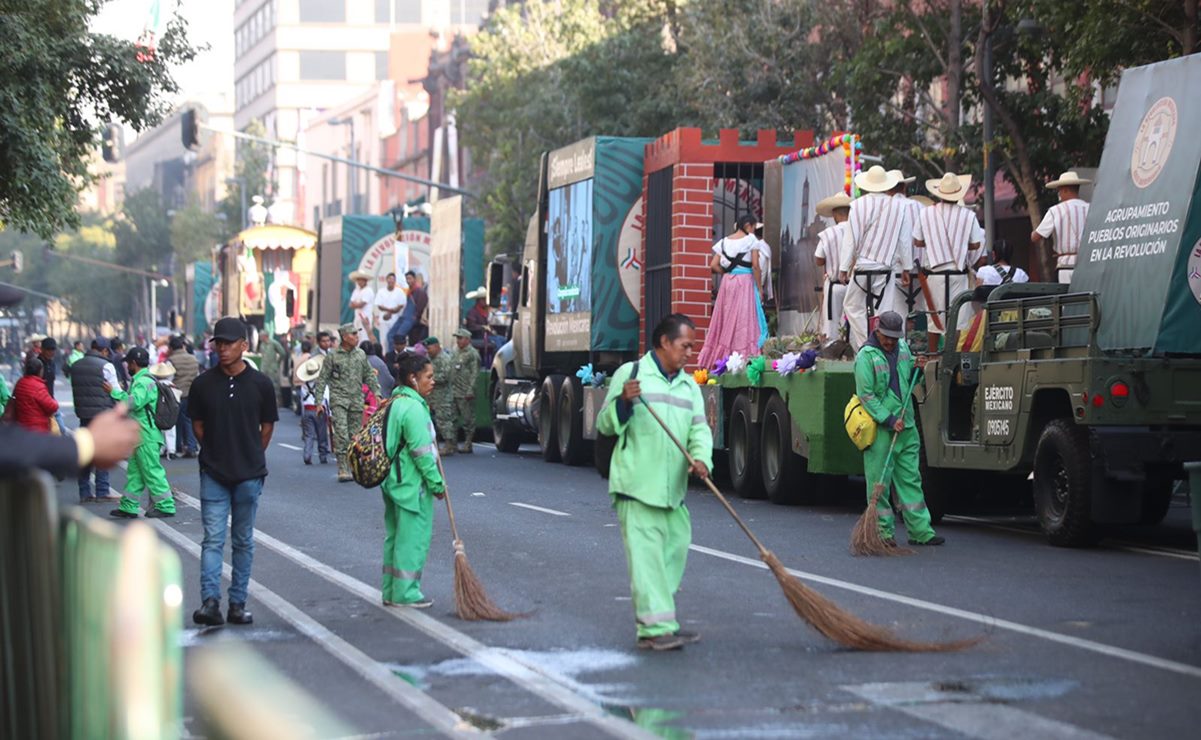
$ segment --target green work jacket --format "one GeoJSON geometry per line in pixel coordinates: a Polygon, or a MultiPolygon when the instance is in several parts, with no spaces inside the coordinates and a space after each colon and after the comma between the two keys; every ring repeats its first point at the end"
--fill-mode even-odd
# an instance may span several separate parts
{"type": "Polygon", "coordinates": [[[418,393],[407,385],[397,385],[392,394],[393,401],[389,409],[385,442],[387,454],[393,462],[387,477],[381,485],[382,490],[401,508],[417,514],[421,496],[444,493],[445,485],[439,469],[434,432],[428,405],[418,393]]]}
{"type": "Polygon", "coordinates": [[[111,395],[114,400],[126,402],[129,410],[129,416],[138,422],[141,431],[140,444],[162,444],[163,435],[156,425],[154,418],[156,412],[158,392],[157,382],[149,373],[148,368],[142,368],[131,379],[129,392],[117,387],[112,388],[111,395]]]}
{"type": "MultiPolygon", "coordinates": [[[[904,428],[912,428],[915,424],[912,393],[903,401],[890,387],[890,373],[888,361],[882,349],[869,345],[864,345],[857,355],[854,366],[856,393],[868,414],[880,425],[890,426],[904,409],[904,428]]],[[[902,393],[907,386],[915,385],[920,375],[914,376],[914,359],[906,340],[898,341],[898,356],[897,369],[902,393]]]]}
{"type": "MultiPolygon", "coordinates": [[[[633,363],[626,363],[615,371],[598,419],[598,432],[619,437],[610,464],[609,490],[615,499],[618,494],[633,498],[647,505],[664,508],[675,508],[683,503],[688,483],[689,467],[685,457],[640,401],[635,400],[628,418],[622,418],[619,401],[624,384],[632,374],[633,363]]],[[[640,383],[642,395],[694,458],[712,469],[713,437],[707,422],[701,391],[689,373],[680,371],[670,380],[663,374],[652,350],[640,359],[637,379],[640,383]]]]}

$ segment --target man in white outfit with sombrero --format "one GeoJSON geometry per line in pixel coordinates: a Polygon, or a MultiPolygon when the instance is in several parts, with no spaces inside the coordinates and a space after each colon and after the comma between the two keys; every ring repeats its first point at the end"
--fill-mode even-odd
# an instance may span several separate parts
{"type": "Polygon", "coordinates": [[[928,347],[931,352],[937,351],[940,334],[945,334],[947,323],[946,311],[949,303],[958,295],[972,288],[968,272],[980,262],[984,233],[973,211],[960,205],[971,184],[971,176],[946,173],[940,178],[926,181],[926,189],[937,201],[934,205],[921,211],[913,232],[914,246],[924,250],[929,266],[927,284],[929,289],[928,304],[929,317],[928,332],[928,347]]]}
{"type": "MultiPolygon", "coordinates": [[[[907,176],[899,169],[889,170],[888,174],[898,177],[898,183],[891,192],[892,197],[902,203],[905,208],[909,211],[910,223],[916,226],[918,215],[927,205],[910,198],[907,191],[909,185],[916,180],[916,176],[907,176]]],[[[905,309],[900,311],[905,316],[917,311],[923,312],[927,310],[924,297],[916,280],[911,280],[910,285],[904,290],[900,291],[900,299],[904,301],[905,309]]],[[[924,251],[915,247],[913,251],[914,267],[914,277],[921,267],[927,264],[924,251]]],[[[899,279],[900,275],[894,275],[894,279],[899,279]]]]}
{"type": "Polygon", "coordinates": [[[855,352],[866,342],[869,335],[869,316],[892,310],[905,310],[893,283],[893,274],[900,271],[903,285],[908,285],[910,272],[913,268],[912,243],[912,225],[909,210],[901,200],[893,198],[890,193],[898,184],[899,178],[876,165],[855,176],[855,185],[866,194],[852,202],[843,241],[839,280],[848,286],[844,303],[844,311],[849,323],[850,342],[855,352]]]}
{"type": "Polygon", "coordinates": [[[816,215],[832,219],[834,224],[819,233],[815,254],[815,262],[825,273],[818,325],[824,344],[840,339],[844,308],[844,299],[847,286],[839,281],[843,235],[846,229],[852,199],[842,191],[817,202],[816,215]]]}
{"type": "Polygon", "coordinates": [[[358,332],[360,343],[366,341],[375,341],[373,332],[375,321],[374,314],[375,292],[369,285],[371,278],[369,274],[357,270],[350,273],[349,278],[356,286],[351,295],[349,305],[353,312],[353,322],[358,332]]]}
{"type": "Polygon", "coordinates": [[[1070,284],[1080,245],[1090,204],[1080,198],[1079,192],[1081,185],[1090,184],[1091,180],[1082,178],[1074,171],[1066,171],[1057,179],[1046,183],[1046,188],[1058,190],[1059,203],[1050,208],[1031,236],[1032,246],[1038,249],[1047,238],[1054,238],[1053,246],[1056,256],[1056,270],[1059,283],[1070,284]]]}

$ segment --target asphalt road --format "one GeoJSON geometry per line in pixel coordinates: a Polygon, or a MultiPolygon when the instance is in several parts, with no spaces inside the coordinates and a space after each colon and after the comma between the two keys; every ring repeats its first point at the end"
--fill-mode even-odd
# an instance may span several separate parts
{"type": "MultiPolygon", "coordinates": [[[[733,499],[756,534],[803,580],[857,616],[921,640],[983,637],[978,647],[951,654],[870,654],[839,649],[796,617],[752,547],[711,494],[695,489],[689,495],[694,544],[677,607],[684,625],[704,638],[680,652],[653,654],[636,650],[624,554],[604,483],[593,470],[544,463],[533,448],[506,456],[485,445],[445,461],[455,510],[471,563],[496,603],[529,616],[508,624],[462,622],[453,615],[452,554],[445,510],[439,508],[423,588],[436,605],[423,613],[378,604],[384,509],[378,492],[334,482],[334,466],[302,465],[298,419],[285,412],[268,455],[271,472],[260,502],[251,601],[255,625],[199,631],[185,624],[186,660],[215,641],[246,643],[365,738],[487,733],[508,738],[642,737],[753,738],[858,737],[1196,737],[1201,720],[1201,576],[1184,501],[1177,501],[1164,526],[1120,530],[1094,550],[1063,550],[1045,545],[1026,515],[985,504],[938,527],[949,543],[905,558],[863,559],[848,555],[848,534],[861,505],[853,498],[823,507],[797,508],[733,499]]],[[[198,606],[198,475],[195,460],[176,460],[166,466],[180,501],[178,517],[155,525],[182,556],[187,616],[198,606]]],[[[195,685],[187,685],[186,733],[201,736],[195,685]]],[[[62,503],[76,502],[75,485],[60,485],[62,503]]]]}

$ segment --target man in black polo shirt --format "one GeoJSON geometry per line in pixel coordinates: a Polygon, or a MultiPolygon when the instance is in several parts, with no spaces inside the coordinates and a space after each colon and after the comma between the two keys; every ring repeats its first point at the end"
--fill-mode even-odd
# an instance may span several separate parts
{"type": "Polygon", "coordinates": [[[201,567],[201,596],[204,605],[193,613],[194,622],[201,625],[223,625],[220,607],[220,586],[227,517],[232,517],[232,581],[229,591],[228,622],[249,625],[253,617],[245,607],[254,551],[253,530],[259,496],[267,473],[265,453],[278,417],[275,389],[269,379],[242,360],[248,346],[246,326],[236,317],[221,318],[214,328],[212,341],[219,359],[218,366],[196,377],[189,394],[189,411],[196,437],[200,443],[201,510],[205,533],[202,544],[201,567]]]}

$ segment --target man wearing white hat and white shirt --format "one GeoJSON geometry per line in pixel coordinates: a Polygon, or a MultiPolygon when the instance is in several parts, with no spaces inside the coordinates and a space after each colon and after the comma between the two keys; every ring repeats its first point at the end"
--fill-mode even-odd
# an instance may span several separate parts
{"type": "Polygon", "coordinates": [[[902,271],[902,282],[907,285],[913,265],[912,225],[909,210],[900,200],[891,197],[890,192],[897,186],[898,178],[877,165],[855,176],[855,185],[867,194],[852,202],[840,256],[840,281],[849,284],[844,302],[844,312],[849,322],[851,346],[856,352],[868,339],[869,303],[873,315],[897,309],[898,298],[892,282],[893,272],[902,271]]]}
{"type": "Polygon", "coordinates": [[[378,316],[380,343],[385,343],[392,327],[399,321],[401,313],[407,301],[407,296],[404,290],[397,285],[396,273],[388,273],[385,286],[375,295],[375,310],[378,316]]]}
{"type": "Polygon", "coordinates": [[[1053,236],[1059,284],[1070,284],[1090,205],[1079,197],[1080,186],[1091,183],[1090,179],[1083,179],[1074,171],[1066,171],[1057,179],[1047,183],[1046,188],[1058,190],[1059,203],[1049,209],[1039,225],[1031,235],[1032,245],[1036,248],[1040,247],[1044,240],[1053,236]]]}
{"type": "Polygon", "coordinates": [[[839,281],[839,268],[841,264],[841,252],[852,200],[843,191],[818,201],[816,208],[817,215],[833,219],[834,224],[819,233],[815,254],[816,263],[825,273],[818,325],[825,344],[839,339],[843,316],[844,297],[848,287],[839,281]]]}
{"type": "Polygon", "coordinates": [[[370,275],[356,270],[349,275],[349,279],[357,285],[351,295],[349,305],[354,313],[354,318],[353,322],[358,330],[359,342],[375,340],[372,332],[374,323],[374,306],[375,296],[374,291],[369,285],[370,275]]]}
{"type": "MultiPolygon", "coordinates": [[[[900,169],[889,170],[889,175],[895,175],[898,179],[898,183],[891,193],[892,197],[898,200],[909,210],[910,222],[916,227],[918,216],[926,206],[918,201],[909,197],[907,191],[908,185],[916,180],[915,176],[906,177],[900,169]]],[[[923,311],[927,310],[924,298],[916,281],[911,281],[910,285],[900,292],[908,311],[901,312],[906,316],[916,310],[923,311]]],[[[915,273],[922,266],[927,264],[924,249],[920,249],[915,246],[913,253],[915,273]]]]}
{"type": "Polygon", "coordinates": [[[927,284],[929,288],[928,309],[931,321],[928,327],[928,347],[931,352],[937,351],[939,336],[945,333],[947,323],[946,308],[954,297],[972,288],[968,273],[980,260],[984,233],[974,213],[959,204],[970,186],[972,176],[946,173],[941,178],[928,180],[925,185],[929,193],[938,200],[932,207],[922,210],[913,232],[914,246],[925,249],[929,263],[927,284]]]}

